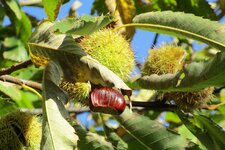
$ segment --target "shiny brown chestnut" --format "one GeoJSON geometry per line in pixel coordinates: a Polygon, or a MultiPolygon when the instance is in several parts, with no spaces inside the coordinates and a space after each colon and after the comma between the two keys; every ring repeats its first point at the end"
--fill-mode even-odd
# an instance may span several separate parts
{"type": "Polygon", "coordinates": [[[117,115],[121,114],[124,110],[126,106],[126,102],[122,94],[118,91],[114,89],[105,87],[103,88],[97,88],[92,91],[90,95],[90,109],[94,112],[100,112],[110,114],[117,115]]]}

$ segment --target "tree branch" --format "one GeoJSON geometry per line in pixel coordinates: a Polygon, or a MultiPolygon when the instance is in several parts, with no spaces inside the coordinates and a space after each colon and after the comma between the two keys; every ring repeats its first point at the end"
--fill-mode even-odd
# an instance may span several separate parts
{"type": "Polygon", "coordinates": [[[1,77],[0,75],[0,80],[5,81],[6,81],[17,84],[22,85],[24,84],[35,89],[43,90],[42,89],[42,85],[40,83],[28,80],[24,80],[8,75],[2,75],[1,77]]]}
{"type": "MultiPolygon", "coordinates": [[[[168,104],[156,102],[145,102],[135,101],[131,101],[133,107],[142,107],[149,110],[168,111],[173,111],[178,108],[176,107],[178,106],[174,105],[168,104]]],[[[39,83],[32,81],[28,80],[24,80],[8,75],[2,75],[1,77],[0,75],[0,80],[5,81],[11,82],[14,83],[21,85],[25,84],[26,85],[35,89],[43,90],[42,89],[42,85],[39,83]]],[[[70,110],[70,112],[77,112],[77,110],[70,110]]],[[[130,105],[128,101],[126,104],[128,106],[130,105]]],[[[79,109],[83,112],[84,110],[85,109],[79,109]]],[[[89,109],[87,109],[84,111],[89,111],[89,109]]],[[[36,111],[38,110],[34,110],[34,112],[36,111]]],[[[36,112],[37,114],[39,113],[37,112],[36,112]]]]}
{"type": "Polygon", "coordinates": [[[8,68],[4,68],[0,70],[0,76],[7,74],[9,74],[15,71],[20,69],[25,68],[33,63],[32,62],[31,60],[27,60],[27,61],[13,65],[12,66],[8,68]]]}
{"type": "MultiPolygon", "coordinates": [[[[90,110],[90,109],[86,107],[84,108],[77,108],[79,109],[75,108],[67,108],[66,110],[70,113],[74,113],[78,114],[84,112],[89,112],[90,110]]],[[[27,112],[38,115],[38,114],[42,114],[42,108],[31,109],[23,108],[19,110],[22,110],[20,111],[27,112]]]]}
{"type": "MultiPolygon", "coordinates": [[[[177,109],[177,106],[176,105],[164,104],[157,102],[146,102],[134,101],[130,101],[132,102],[132,106],[135,107],[144,107],[145,109],[163,111],[161,110],[168,111],[174,111],[172,110],[177,109]]],[[[128,103],[125,105],[129,105],[129,101],[128,103]]]]}
{"type": "MultiPolygon", "coordinates": [[[[172,111],[177,108],[175,105],[163,104],[165,105],[158,105],[158,103],[156,102],[142,102],[132,101],[132,105],[135,107],[144,107],[146,109],[162,111],[162,110],[165,111],[167,110],[172,111]]],[[[84,112],[90,112],[90,109],[88,107],[80,108],[76,108],[70,107],[72,108],[67,108],[67,111],[70,113],[74,113],[78,114],[84,112]]],[[[23,108],[19,110],[26,112],[29,112],[33,114],[42,114],[42,110],[41,108],[31,109],[30,109],[23,108]]],[[[129,103],[126,104],[129,105],[129,103]]]]}

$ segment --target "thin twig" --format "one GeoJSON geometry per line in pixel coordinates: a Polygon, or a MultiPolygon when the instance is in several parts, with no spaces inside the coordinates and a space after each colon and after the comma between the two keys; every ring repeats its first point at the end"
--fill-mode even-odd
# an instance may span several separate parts
{"type": "Polygon", "coordinates": [[[5,81],[6,81],[17,84],[22,85],[24,84],[35,89],[43,90],[42,89],[42,85],[40,83],[28,80],[24,80],[8,75],[2,75],[1,77],[0,75],[0,80],[5,81]]]}
{"type": "Polygon", "coordinates": [[[33,88],[24,84],[22,86],[23,88],[32,92],[35,94],[42,100],[43,98],[41,94],[33,88]]]}
{"type": "Polygon", "coordinates": [[[156,33],[152,44],[151,49],[155,48],[154,47],[157,43],[159,34],[157,33],[156,33]]]}
{"type": "Polygon", "coordinates": [[[139,68],[137,69],[141,70],[142,65],[139,61],[135,60],[135,65],[139,68]]]}
{"type": "Polygon", "coordinates": [[[41,6],[42,4],[42,0],[28,0],[30,1],[26,0],[20,0],[19,3],[21,6],[34,6],[32,5],[37,6],[41,6]]]}
{"type": "Polygon", "coordinates": [[[225,105],[225,102],[220,102],[219,104],[211,105],[204,105],[200,107],[201,109],[212,110],[216,110],[221,106],[225,105]]]}
{"type": "MultiPolygon", "coordinates": [[[[146,109],[157,110],[161,110],[159,111],[163,110],[167,111],[165,110],[174,111],[172,110],[177,109],[177,106],[175,105],[166,104],[162,104],[157,102],[146,102],[134,101],[130,101],[132,102],[132,106],[135,107],[142,107],[146,109]]],[[[129,103],[126,104],[129,105],[129,103]]]]}
{"type": "Polygon", "coordinates": [[[27,60],[27,61],[13,65],[12,66],[8,68],[4,68],[0,70],[0,76],[7,74],[9,74],[15,71],[20,69],[25,68],[33,63],[32,62],[31,60],[27,60]]]}
{"type": "MultiPolygon", "coordinates": [[[[78,108],[80,109],[74,108],[67,108],[66,110],[70,113],[74,113],[78,114],[84,112],[89,112],[90,110],[90,109],[86,107],[87,108],[78,108]]],[[[42,114],[43,112],[42,113],[42,108],[31,109],[23,108],[19,110],[22,110],[20,111],[27,112],[38,115],[38,114],[42,114]]]]}

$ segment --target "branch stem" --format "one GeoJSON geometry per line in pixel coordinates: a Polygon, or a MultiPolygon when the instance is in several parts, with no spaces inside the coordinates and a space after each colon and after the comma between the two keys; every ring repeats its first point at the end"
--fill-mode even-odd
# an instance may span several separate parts
{"type": "Polygon", "coordinates": [[[6,81],[13,83],[18,84],[22,86],[23,84],[27,86],[32,87],[32,88],[42,90],[42,85],[39,83],[32,81],[28,80],[24,80],[8,75],[2,75],[1,77],[0,75],[0,80],[1,80],[5,82],[6,81]]]}
{"type": "Polygon", "coordinates": [[[34,5],[38,5],[38,6],[42,5],[42,0],[28,0],[30,1],[26,0],[20,0],[19,3],[21,6],[28,6],[32,5],[30,6],[34,5]]]}
{"type": "Polygon", "coordinates": [[[12,66],[8,68],[4,68],[0,70],[0,76],[7,74],[9,74],[15,71],[20,69],[25,68],[33,63],[32,62],[31,60],[27,60],[27,61],[13,65],[12,66]]]}
{"type": "MultiPolygon", "coordinates": [[[[74,108],[67,108],[67,111],[70,113],[74,113],[78,114],[83,112],[87,112],[91,110],[88,108],[78,108],[80,109],[74,108]]],[[[35,115],[39,114],[42,114],[42,108],[31,109],[23,108],[21,109],[20,110],[24,112],[29,112],[33,114],[37,114],[35,115]]]]}
{"type": "MultiPolygon", "coordinates": [[[[134,101],[130,101],[132,102],[132,106],[135,107],[143,107],[147,109],[156,110],[163,110],[174,111],[172,110],[177,109],[177,106],[175,105],[165,104],[161,104],[160,102],[160,104],[157,102],[146,102],[134,101]]],[[[129,103],[126,104],[129,106],[129,103]]]]}
{"type": "Polygon", "coordinates": [[[41,94],[34,89],[29,86],[28,86],[24,84],[22,86],[23,88],[32,92],[38,96],[41,100],[43,99],[41,94]]]}
{"type": "Polygon", "coordinates": [[[151,49],[153,49],[157,43],[159,35],[160,34],[156,33],[152,44],[151,49]]]}

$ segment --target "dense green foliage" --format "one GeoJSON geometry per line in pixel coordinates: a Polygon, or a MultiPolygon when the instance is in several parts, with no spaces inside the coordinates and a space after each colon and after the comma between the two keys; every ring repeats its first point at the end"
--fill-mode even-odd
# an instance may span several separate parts
{"type": "MultiPolygon", "coordinates": [[[[11,0],[4,1],[0,2],[0,124],[4,125],[1,119],[7,114],[19,109],[26,112],[31,112],[40,116],[42,125],[42,137],[39,148],[51,150],[75,149],[117,149],[121,150],[128,149],[132,150],[163,149],[211,149],[220,150],[225,147],[225,120],[225,97],[224,93],[225,79],[225,25],[219,22],[225,15],[225,0],[219,0],[210,3],[204,0],[156,0],[152,1],[128,0],[94,0],[90,12],[93,16],[86,14],[80,17],[76,16],[76,11],[72,6],[69,15],[62,20],[56,21],[62,5],[68,2],[60,0],[35,0],[31,2],[11,0]],[[170,44],[174,46],[180,46],[186,51],[181,63],[177,72],[158,74],[149,74],[134,76],[124,81],[111,70],[85,53],[80,44],[82,40],[91,34],[104,28],[110,28],[114,31],[119,32],[131,43],[137,29],[156,33],[153,45],[149,44],[149,48],[157,44],[158,34],[166,34],[172,36],[175,40],[170,44]],[[108,87],[118,89],[124,96],[127,101],[131,99],[133,107],[127,108],[121,115],[115,116],[107,114],[90,112],[89,107],[79,103],[69,102],[69,94],[59,86],[62,80],[74,84],[78,82],[90,83],[92,90],[97,87],[108,87]],[[196,100],[194,96],[211,98],[201,105],[197,105],[197,109],[184,109],[186,104],[179,101],[179,108],[172,97],[178,95],[181,91],[187,102],[196,100]],[[44,9],[48,19],[39,20],[23,11],[23,6],[32,6],[44,9]],[[77,117],[83,112],[88,112],[89,117],[94,123],[90,126],[81,124],[77,117]],[[198,51],[194,51],[194,40],[207,44],[198,51]],[[207,91],[201,95],[196,93],[207,88],[214,89],[213,95],[208,95],[207,91]],[[3,25],[7,16],[10,21],[10,25],[3,25]],[[117,126],[112,126],[115,121],[117,126]]],[[[9,132],[18,136],[20,148],[29,148],[23,135],[18,134],[20,130],[11,123],[7,123],[11,128],[9,132]]],[[[137,62],[136,68],[140,73],[143,65],[137,62]]],[[[8,139],[0,138],[0,144],[5,142],[1,142],[8,139]]],[[[4,131],[0,130],[0,134],[4,136],[4,131]]],[[[96,55],[103,57],[101,53],[96,55]]],[[[87,101],[86,105],[91,105],[87,101]]]]}

